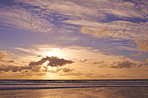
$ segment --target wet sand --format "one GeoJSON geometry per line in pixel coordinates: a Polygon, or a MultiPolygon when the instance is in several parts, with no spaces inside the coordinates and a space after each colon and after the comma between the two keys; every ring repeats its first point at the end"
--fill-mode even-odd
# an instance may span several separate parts
{"type": "Polygon", "coordinates": [[[1,90],[0,93],[0,98],[148,98],[148,87],[100,87],[96,88],[78,88],[56,89],[39,89],[17,90],[1,90]]]}

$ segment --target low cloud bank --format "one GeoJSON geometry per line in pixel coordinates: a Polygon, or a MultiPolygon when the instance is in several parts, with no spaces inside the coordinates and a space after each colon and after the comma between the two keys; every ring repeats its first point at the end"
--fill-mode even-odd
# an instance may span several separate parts
{"type": "MultiPolygon", "coordinates": [[[[28,71],[36,72],[40,72],[42,68],[42,71],[46,72],[49,70],[46,70],[48,66],[54,67],[64,66],[64,65],[73,63],[74,62],[70,60],[66,60],[62,58],[55,57],[51,56],[53,57],[48,57],[48,56],[44,58],[43,58],[40,60],[36,62],[34,61],[35,62],[31,62],[26,66],[15,66],[7,65],[9,66],[1,65],[0,66],[0,71],[8,72],[9,71],[15,72],[28,71]],[[49,64],[48,62],[47,66],[43,66],[41,65],[47,61],[49,61],[49,64]]],[[[66,70],[64,69],[65,72],[69,71],[71,69],[68,70],[67,68],[66,70]]]]}

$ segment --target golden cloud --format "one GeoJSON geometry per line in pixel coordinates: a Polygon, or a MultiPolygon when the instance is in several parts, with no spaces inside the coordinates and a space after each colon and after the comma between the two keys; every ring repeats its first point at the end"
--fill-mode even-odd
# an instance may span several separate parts
{"type": "Polygon", "coordinates": [[[82,27],[80,31],[81,31],[82,34],[88,34],[92,36],[93,37],[100,38],[109,36],[109,31],[106,29],[109,27],[105,26],[104,28],[100,29],[100,30],[86,27],[82,27]]]}

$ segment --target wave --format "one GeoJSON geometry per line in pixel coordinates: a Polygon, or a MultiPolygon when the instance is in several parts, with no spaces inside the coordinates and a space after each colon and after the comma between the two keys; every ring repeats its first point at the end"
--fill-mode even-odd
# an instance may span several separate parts
{"type": "Polygon", "coordinates": [[[148,80],[0,80],[0,90],[16,90],[33,89],[58,89],[75,88],[88,88],[105,87],[148,87],[148,80]]]}
{"type": "Polygon", "coordinates": [[[98,86],[79,86],[65,87],[8,87],[0,88],[0,90],[23,90],[28,89],[26,90],[31,89],[60,89],[73,88],[91,88],[104,87],[148,87],[148,85],[102,85],[98,86]]]}

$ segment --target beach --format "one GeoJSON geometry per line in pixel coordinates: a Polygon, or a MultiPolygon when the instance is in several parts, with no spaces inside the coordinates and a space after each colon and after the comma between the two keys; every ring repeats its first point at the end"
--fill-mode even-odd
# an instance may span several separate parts
{"type": "Polygon", "coordinates": [[[0,81],[0,98],[148,98],[148,88],[147,81],[137,81],[139,80],[133,81],[118,81],[112,80],[108,81],[104,80],[103,81],[95,80],[84,80],[74,81],[68,80],[70,81],[60,80],[55,81],[57,80],[52,81],[46,80],[39,80],[41,81],[35,80],[12,80],[14,81],[10,80],[9,81],[3,80],[4,81],[0,81]]]}
{"type": "Polygon", "coordinates": [[[98,88],[76,88],[60,89],[43,89],[27,90],[4,90],[0,92],[1,98],[148,98],[148,88],[146,87],[100,87],[98,88]]]}

